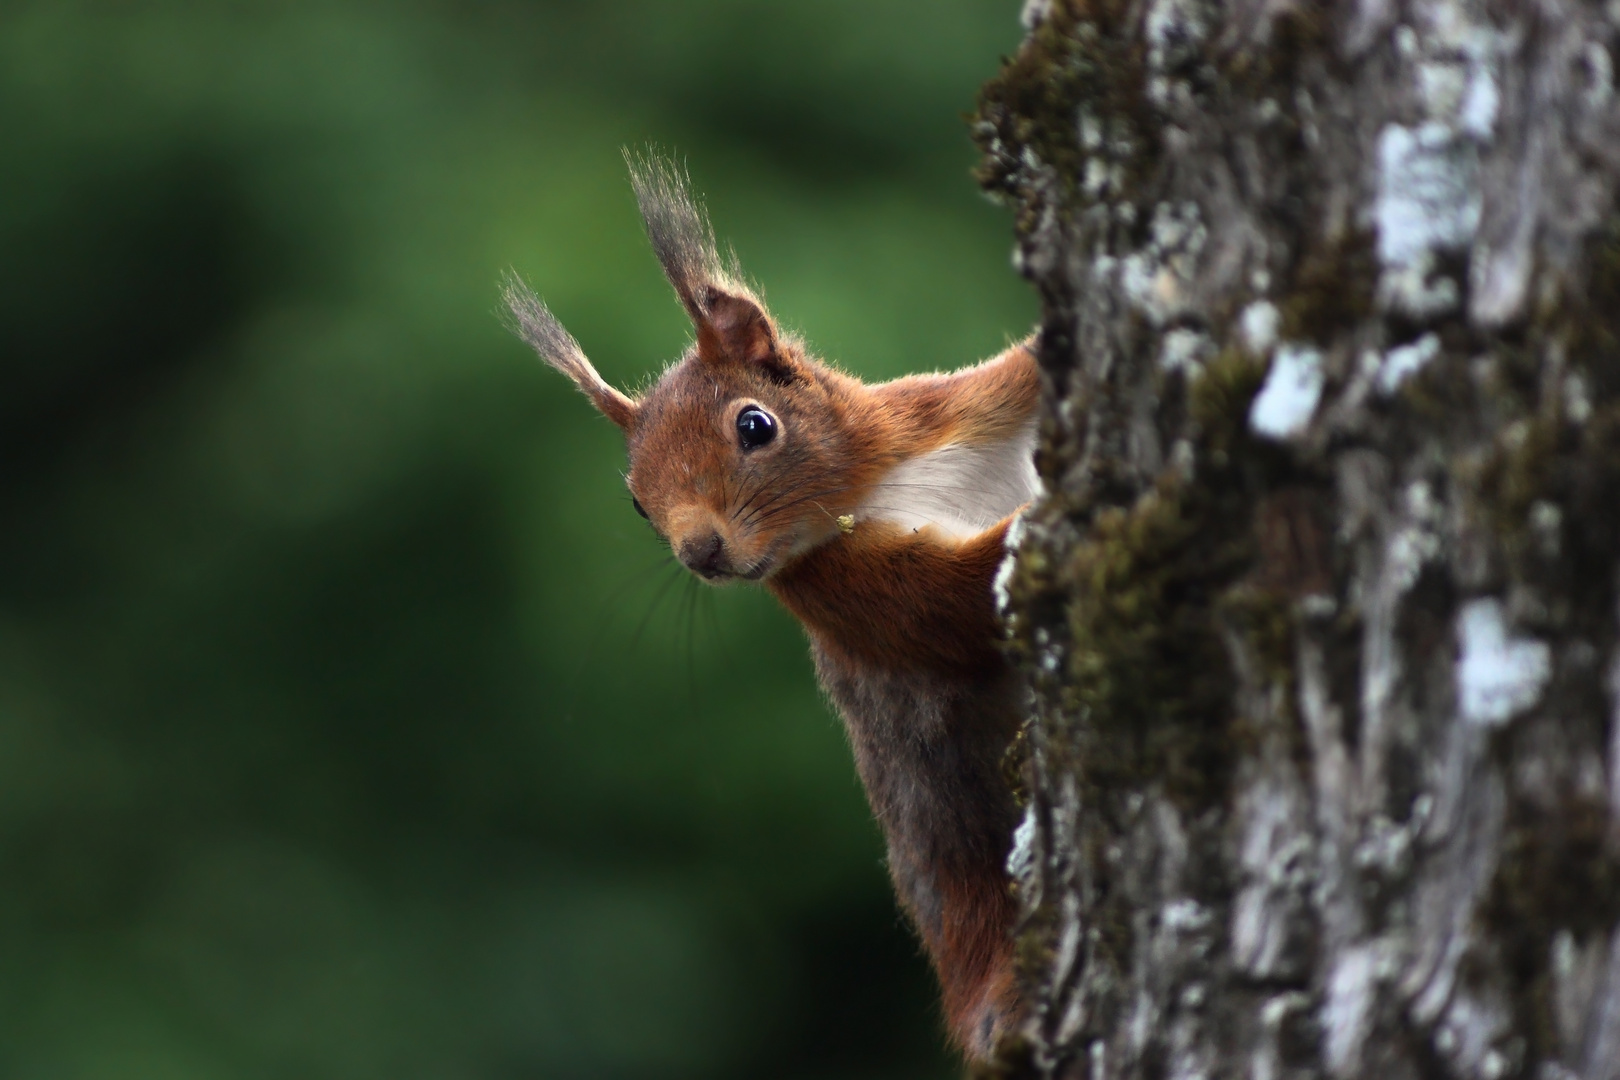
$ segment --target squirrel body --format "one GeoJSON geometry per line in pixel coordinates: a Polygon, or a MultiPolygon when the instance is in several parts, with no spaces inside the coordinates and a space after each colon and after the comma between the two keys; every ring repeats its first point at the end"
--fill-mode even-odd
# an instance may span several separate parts
{"type": "Polygon", "coordinates": [[[626,436],[631,466],[626,478],[634,503],[689,569],[707,581],[759,580],[800,620],[810,638],[819,682],[844,720],[861,780],[886,840],[891,877],[940,979],[948,1031],[970,1058],[982,1059],[1019,1014],[1009,935],[1015,912],[1004,864],[1018,813],[1001,771],[1001,759],[1020,722],[1018,681],[998,648],[991,587],[1012,518],[1038,491],[1032,456],[1040,378],[1028,340],[975,367],[869,386],[814,359],[798,339],[782,332],[732,266],[722,266],[706,216],[675,169],[663,160],[630,160],[632,179],[651,242],[696,331],[696,342],[637,400],[609,386],[541,301],[515,280],[506,293],[521,334],[551,365],[566,374],[626,436]]]}

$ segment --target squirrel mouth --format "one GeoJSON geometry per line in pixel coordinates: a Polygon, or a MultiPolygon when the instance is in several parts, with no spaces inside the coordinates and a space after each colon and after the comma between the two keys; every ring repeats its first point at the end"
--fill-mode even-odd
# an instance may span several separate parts
{"type": "Polygon", "coordinates": [[[724,584],[733,580],[758,581],[767,575],[772,568],[772,560],[765,558],[754,565],[742,570],[735,570],[716,567],[688,568],[706,582],[713,584],[724,584]]]}

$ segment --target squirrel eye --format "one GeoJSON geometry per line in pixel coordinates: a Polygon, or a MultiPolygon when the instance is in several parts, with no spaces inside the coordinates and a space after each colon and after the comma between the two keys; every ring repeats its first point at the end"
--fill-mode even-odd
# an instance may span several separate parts
{"type": "Polygon", "coordinates": [[[766,445],[775,438],[778,430],[777,421],[768,413],[759,407],[750,405],[744,408],[737,416],[736,425],[740,442],[744,449],[750,450],[766,445]]]}
{"type": "Polygon", "coordinates": [[[649,519],[647,513],[642,505],[636,497],[632,496],[632,505],[635,512],[645,519],[649,519]]]}

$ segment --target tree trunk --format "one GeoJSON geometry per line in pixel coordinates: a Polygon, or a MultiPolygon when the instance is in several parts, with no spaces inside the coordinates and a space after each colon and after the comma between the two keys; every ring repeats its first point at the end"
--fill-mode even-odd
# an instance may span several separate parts
{"type": "Polygon", "coordinates": [[[1038,461],[1048,493],[1030,512],[1004,599],[1012,643],[1034,685],[1024,770],[1030,805],[1013,859],[1024,915],[1017,933],[1032,1013],[1022,1034],[1003,1045],[999,1075],[1022,1077],[1620,1077],[1620,235],[1614,203],[1620,136],[1612,54],[1620,3],[1496,0],[1233,0],[1031,0],[1024,46],[984,92],[977,124],[985,184],[1017,209],[1018,263],[1045,300],[1041,359],[1048,383],[1038,461]]]}

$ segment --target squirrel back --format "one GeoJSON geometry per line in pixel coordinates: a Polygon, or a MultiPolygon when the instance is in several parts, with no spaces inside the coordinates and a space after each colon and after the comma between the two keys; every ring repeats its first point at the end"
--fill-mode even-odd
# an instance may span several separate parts
{"type": "Polygon", "coordinates": [[[1028,341],[970,369],[868,385],[815,359],[797,337],[783,332],[733,266],[722,264],[705,214],[670,163],[631,159],[632,179],[652,245],[695,328],[695,342],[636,400],[608,385],[541,301],[514,279],[506,295],[521,334],[547,362],[569,377],[626,436],[632,501],[688,569],[711,583],[761,580],[804,625],[812,641],[819,679],[845,721],[864,786],[888,843],[891,875],[940,977],[952,1037],[974,1058],[984,1058],[995,1036],[1017,1018],[1008,933],[1014,911],[1003,867],[1016,813],[1000,771],[1000,758],[1019,721],[1016,682],[998,648],[991,590],[1011,518],[1039,489],[1032,461],[1040,377],[1028,341]]]}

